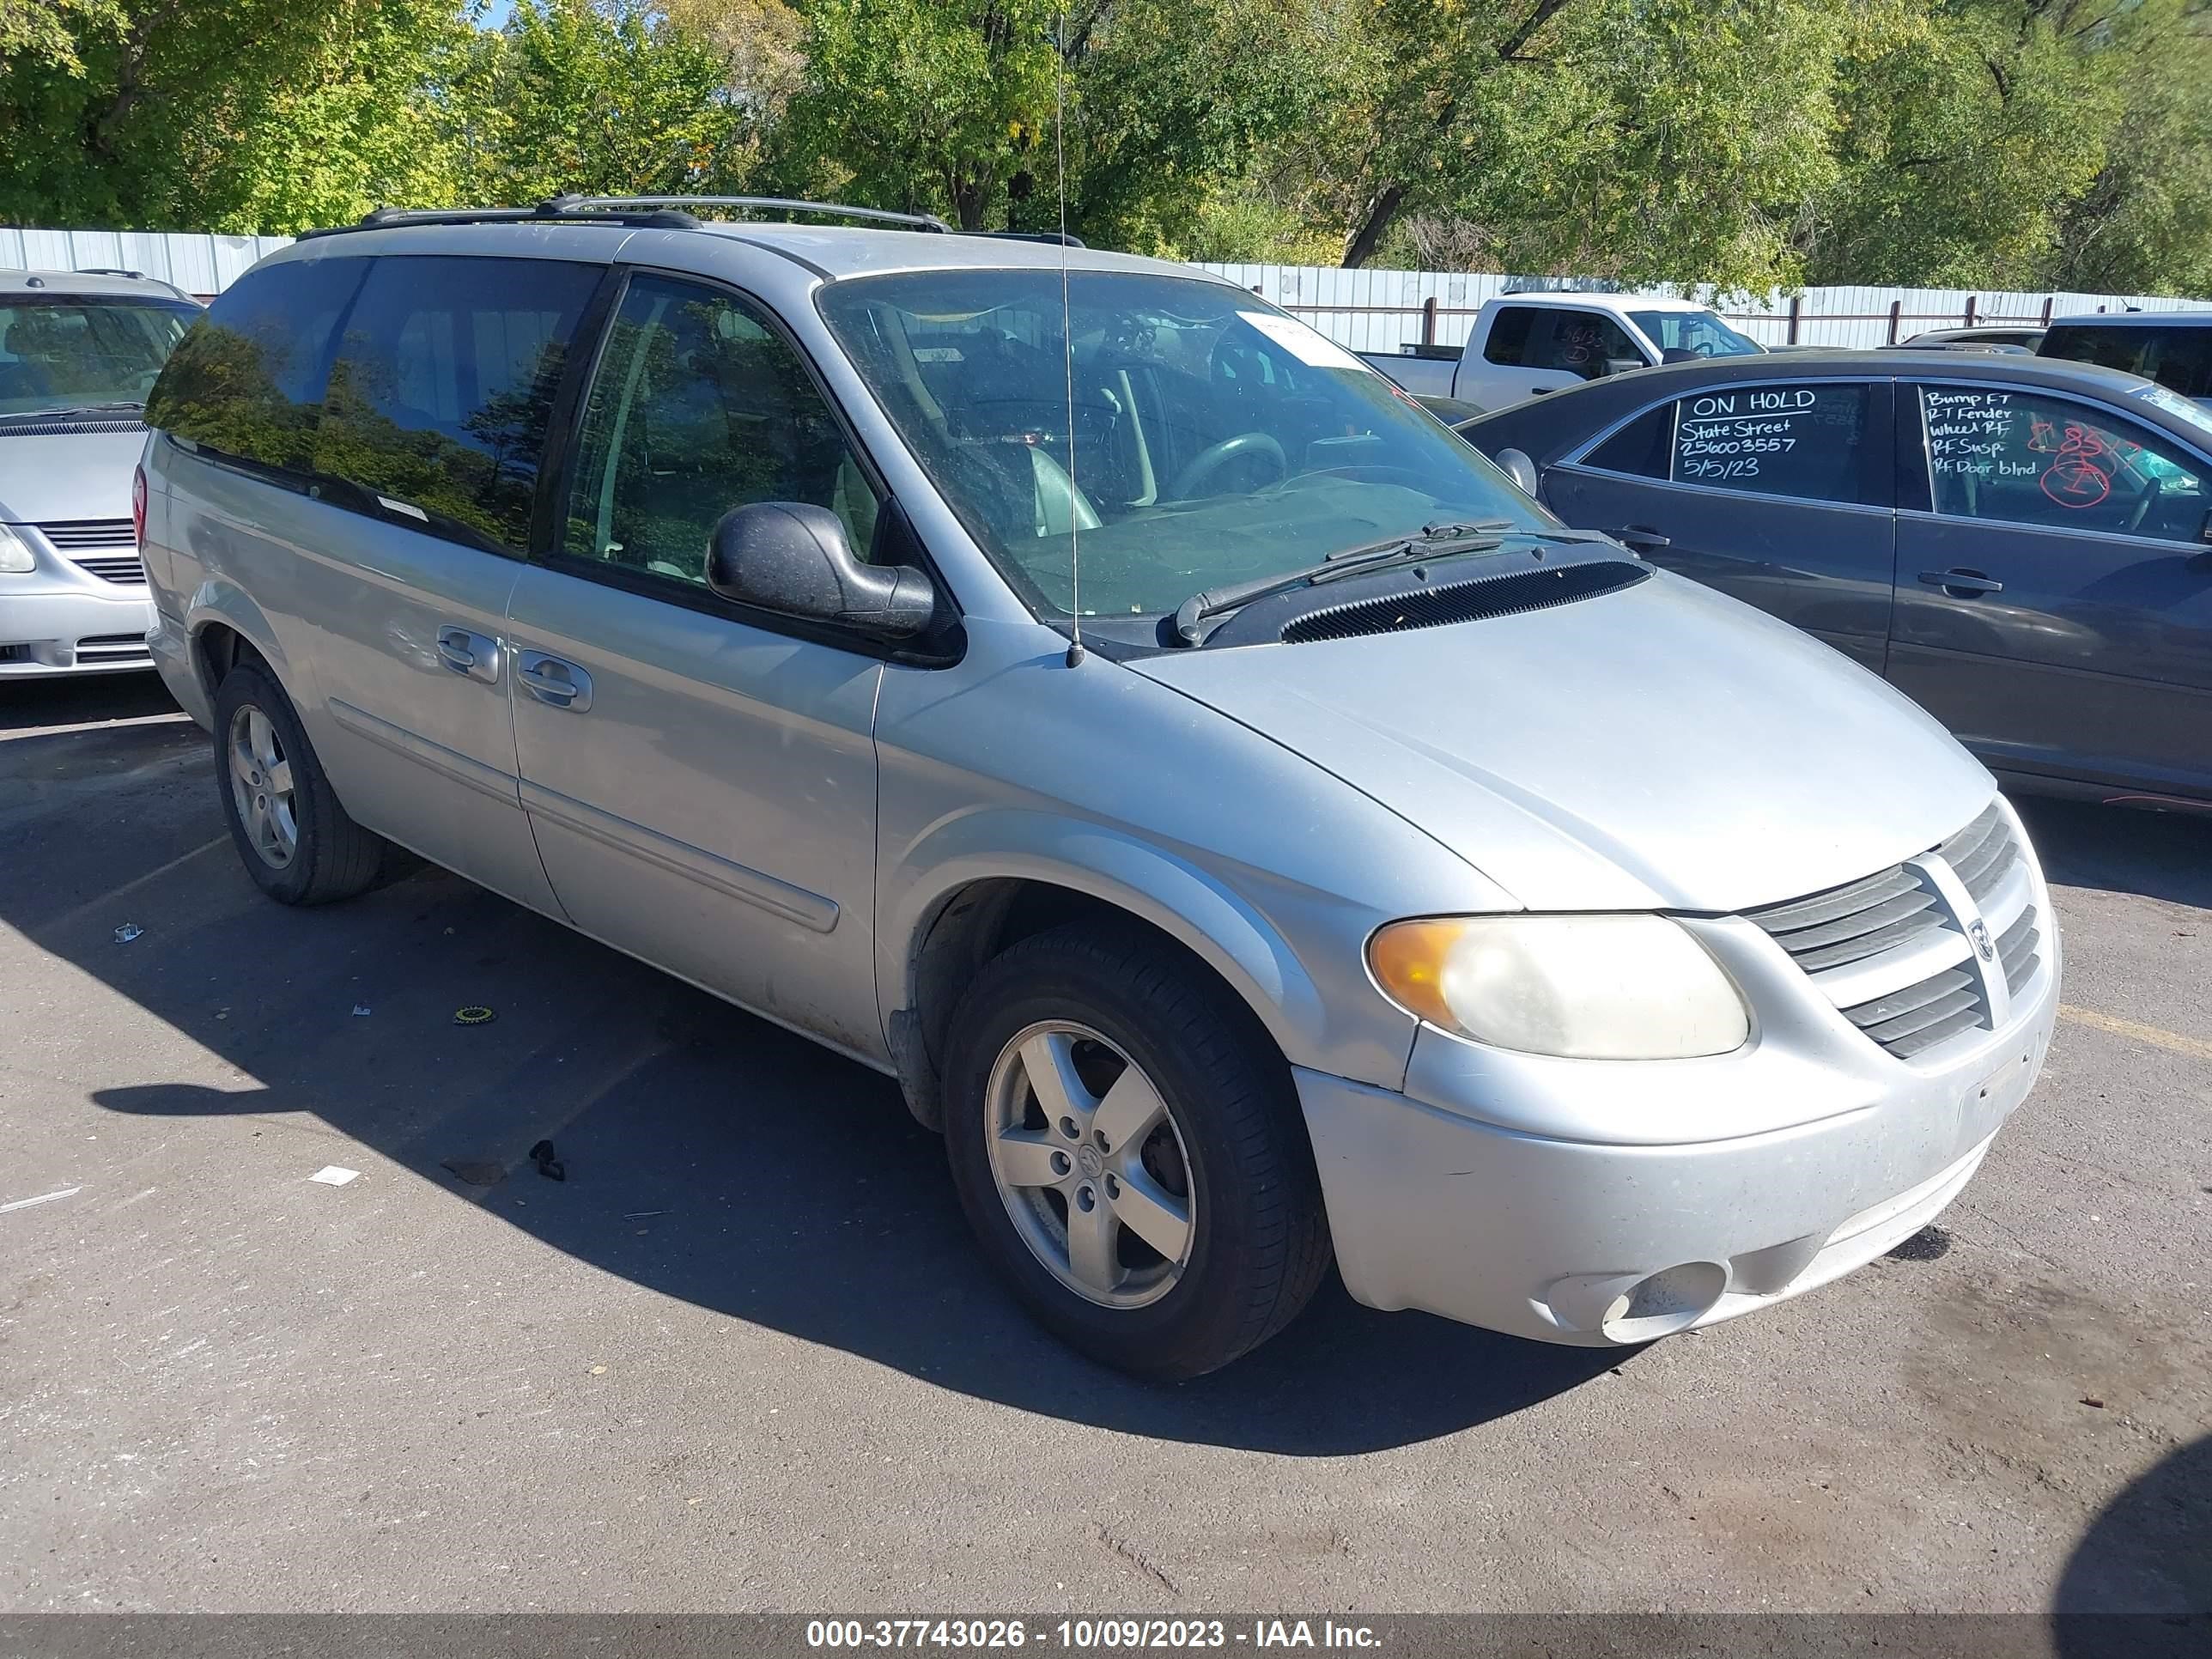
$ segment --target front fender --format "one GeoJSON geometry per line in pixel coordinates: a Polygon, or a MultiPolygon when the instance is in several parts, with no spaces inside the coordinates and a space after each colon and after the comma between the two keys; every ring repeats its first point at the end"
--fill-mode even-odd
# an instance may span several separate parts
{"type": "Polygon", "coordinates": [[[1342,982],[1323,987],[1263,911],[1194,862],[1115,828],[1029,809],[981,808],[935,825],[887,875],[879,909],[878,979],[884,1007],[895,1012],[915,1007],[920,945],[955,897],[975,882],[1008,878],[1036,882],[1085,893],[1157,927],[1207,963],[1252,1007],[1292,1064],[1316,1066],[1395,1086],[1402,1081],[1414,1023],[1381,998],[1365,981],[1360,945],[1370,920],[1357,909],[1308,891],[1295,900],[1308,907],[1301,923],[1344,947],[1342,982]]]}

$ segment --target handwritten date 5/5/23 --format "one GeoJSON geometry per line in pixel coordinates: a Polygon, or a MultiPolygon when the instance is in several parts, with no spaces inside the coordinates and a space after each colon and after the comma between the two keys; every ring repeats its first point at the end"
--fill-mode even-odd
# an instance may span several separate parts
{"type": "Polygon", "coordinates": [[[1366,1626],[1340,1626],[1330,1620],[1270,1619],[1237,1623],[1207,1619],[1079,1619],[1034,1624],[1022,1619],[894,1618],[810,1620],[805,1628],[806,1644],[812,1649],[1008,1650],[1031,1647],[1072,1652],[1166,1649],[1373,1649],[1382,1645],[1379,1634],[1366,1626]]]}

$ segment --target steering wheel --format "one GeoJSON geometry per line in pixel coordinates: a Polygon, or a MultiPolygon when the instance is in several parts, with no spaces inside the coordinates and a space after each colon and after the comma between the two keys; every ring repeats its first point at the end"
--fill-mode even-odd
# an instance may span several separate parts
{"type": "Polygon", "coordinates": [[[1244,457],[1262,457],[1273,465],[1275,483],[1289,477],[1288,461],[1281,444],[1271,434],[1260,431],[1248,431],[1210,446],[1191,459],[1170,483],[1169,500],[1190,500],[1200,493],[1200,487],[1231,462],[1244,457]]]}
{"type": "Polygon", "coordinates": [[[2148,479],[2123,527],[2124,533],[2134,533],[2139,531],[2162,494],[2163,480],[2156,476],[2148,479]]]}

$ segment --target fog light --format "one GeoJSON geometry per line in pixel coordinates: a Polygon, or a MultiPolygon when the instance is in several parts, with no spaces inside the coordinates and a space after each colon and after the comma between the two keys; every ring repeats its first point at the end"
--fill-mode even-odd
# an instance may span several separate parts
{"type": "Polygon", "coordinates": [[[1711,1310],[1725,1291],[1729,1270],[1720,1263],[1702,1261],[1680,1264],[1641,1279],[1615,1298],[1599,1323],[1603,1335],[1621,1345],[1646,1342],[1689,1328],[1711,1310]]]}

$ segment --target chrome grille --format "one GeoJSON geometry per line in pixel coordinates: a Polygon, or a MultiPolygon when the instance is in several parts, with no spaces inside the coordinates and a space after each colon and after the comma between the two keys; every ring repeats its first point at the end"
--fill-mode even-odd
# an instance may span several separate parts
{"type": "Polygon", "coordinates": [[[59,521],[40,524],[36,526],[55,550],[67,553],[87,549],[125,548],[135,550],[137,543],[132,520],[125,519],[59,521]]]}
{"type": "Polygon", "coordinates": [[[1966,1031],[1991,1028],[1991,1008],[1974,963],[1974,947],[1946,902],[1931,872],[1940,860],[1964,887],[1992,935],[2006,992],[2017,996],[2039,972],[2040,938],[2027,857],[2000,806],[1994,802],[1977,818],[1926,856],[1826,891],[1746,914],[1775,939],[1856,1027],[1899,1059],[1909,1059],[1966,1031]]]}
{"type": "Polygon", "coordinates": [[[71,562],[89,574],[112,583],[144,586],[147,580],[143,562],[135,555],[79,556],[71,562]]]}

